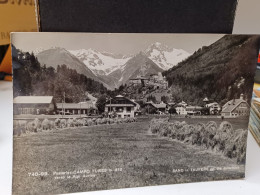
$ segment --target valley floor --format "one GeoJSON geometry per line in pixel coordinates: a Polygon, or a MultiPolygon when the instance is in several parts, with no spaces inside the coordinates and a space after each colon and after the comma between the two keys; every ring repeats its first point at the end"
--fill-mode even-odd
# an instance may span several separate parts
{"type": "MultiPolygon", "coordinates": [[[[150,185],[169,184],[187,182],[194,182],[214,180],[231,179],[236,179],[244,176],[244,165],[237,165],[235,161],[202,149],[190,146],[165,138],[161,138],[156,135],[152,135],[148,130],[149,123],[149,119],[144,119],[134,123],[118,124],[76,128],[71,128],[37,133],[14,138],[13,190],[13,194],[52,194],[73,192],[145,186],[150,185]],[[201,171],[201,169],[214,168],[212,171],[201,171]],[[60,173],[65,171],[74,173],[60,173]],[[73,171],[81,171],[81,172],[76,173],[73,171]],[[65,179],[61,175],[65,174],[65,179]]],[[[238,121],[235,126],[241,126],[237,123],[243,123],[238,121]]]]}

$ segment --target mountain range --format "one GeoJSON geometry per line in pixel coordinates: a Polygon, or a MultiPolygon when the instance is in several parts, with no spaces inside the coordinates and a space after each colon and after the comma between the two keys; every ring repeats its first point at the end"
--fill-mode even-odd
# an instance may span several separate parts
{"type": "Polygon", "coordinates": [[[36,56],[42,65],[51,66],[55,68],[59,65],[65,64],[86,76],[102,83],[109,89],[117,88],[121,85],[127,83],[129,79],[139,76],[147,76],[154,73],[162,72],[177,65],[177,64],[191,55],[189,53],[181,49],[172,48],[157,42],[148,47],[147,49],[134,55],[126,55],[114,54],[106,52],[102,52],[92,49],[68,50],[61,48],[53,48],[43,51],[37,50],[36,56]]]}

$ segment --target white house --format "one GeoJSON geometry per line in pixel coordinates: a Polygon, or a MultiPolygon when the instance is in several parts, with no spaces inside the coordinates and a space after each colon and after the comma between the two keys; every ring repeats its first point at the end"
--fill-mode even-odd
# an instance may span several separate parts
{"type": "Polygon", "coordinates": [[[203,108],[199,106],[186,106],[186,111],[188,115],[201,115],[202,111],[203,108]]]}
{"type": "Polygon", "coordinates": [[[108,113],[112,112],[116,112],[117,116],[118,117],[123,118],[128,117],[132,117],[136,116],[134,115],[138,105],[133,101],[127,98],[122,96],[123,95],[118,95],[105,103],[105,112],[109,112],[108,113]]]}
{"type": "Polygon", "coordinates": [[[179,103],[178,103],[176,107],[176,113],[180,115],[187,115],[188,114],[186,109],[187,103],[183,101],[179,103]]]}

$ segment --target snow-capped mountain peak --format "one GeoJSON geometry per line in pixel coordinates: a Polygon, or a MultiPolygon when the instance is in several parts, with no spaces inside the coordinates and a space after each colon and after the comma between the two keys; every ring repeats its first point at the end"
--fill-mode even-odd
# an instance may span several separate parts
{"type": "Polygon", "coordinates": [[[167,70],[172,67],[176,65],[183,60],[190,56],[191,54],[187,52],[182,49],[177,49],[168,47],[168,46],[158,42],[155,42],[146,49],[145,52],[148,58],[149,58],[153,61],[161,68],[164,70],[167,70]]]}
{"type": "Polygon", "coordinates": [[[92,70],[94,74],[99,75],[107,75],[124,65],[129,59],[130,57],[122,57],[111,54],[106,52],[102,53],[90,48],[91,49],[87,49],[71,50],[70,52],[83,62],[84,62],[85,65],[92,70]]]}

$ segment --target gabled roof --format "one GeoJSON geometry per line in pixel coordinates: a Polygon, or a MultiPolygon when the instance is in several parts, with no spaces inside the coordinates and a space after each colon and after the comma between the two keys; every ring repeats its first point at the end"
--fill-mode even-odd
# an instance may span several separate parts
{"type": "Polygon", "coordinates": [[[91,102],[82,102],[80,103],[57,103],[57,108],[60,109],[64,108],[65,109],[88,109],[92,108],[94,109],[97,107],[91,102]]]}
{"type": "Polygon", "coordinates": [[[179,103],[178,102],[177,106],[187,106],[187,103],[183,101],[179,103]]]}
{"type": "Polygon", "coordinates": [[[50,104],[52,102],[53,98],[53,96],[18,96],[14,98],[13,101],[14,104],[50,104]]]}
{"type": "Polygon", "coordinates": [[[131,104],[135,106],[137,105],[137,103],[133,101],[128,98],[125,97],[121,95],[117,95],[116,97],[112,98],[105,103],[106,105],[111,104],[131,104]]]}
{"type": "Polygon", "coordinates": [[[187,106],[186,109],[203,109],[203,107],[199,106],[187,106]]]}
{"type": "Polygon", "coordinates": [[[167,105],[165,103],[162,103],[158,104],[154,104],[156,108],[166,108],[167,105]]]}
{"type": "Polygon", "coordinates": [[[206,107],[210,107],[214,105],[218,105],[218,106],[220,105],[216,102],[214,102],[212,103],[206,104],[206,107]]]}
{"type": "Polygon", "coordinates": [[[156,104],[151,101],[144,103],[146,104],[150,104],[154,107],[158,109],[161,108],[166,108],[167,105],[164,103],[163,102],[159,104],[156,104]]]}
{"type": "Polygon", "coordinates": [[[202,100],[204,101],[209,101],[207,97],[202,100]]]}
{"type": "Polygon", "coordinates": [[[246,105],[248,105],[246,101],[242,99],[233,99],[235,100],[231,100],[226,103],[223,107],[222,113],[223,112],[231,112],[238,106],[242,103],[246,103],[246,105]]]}

